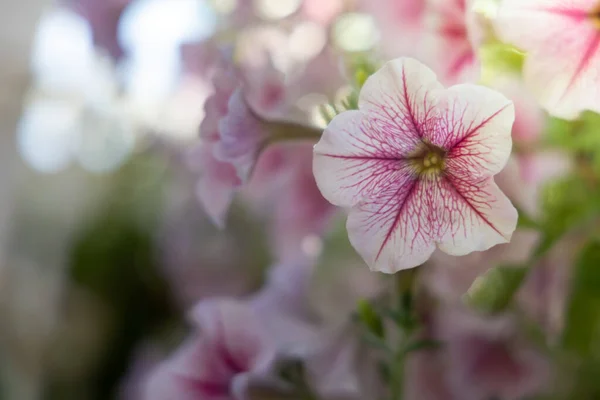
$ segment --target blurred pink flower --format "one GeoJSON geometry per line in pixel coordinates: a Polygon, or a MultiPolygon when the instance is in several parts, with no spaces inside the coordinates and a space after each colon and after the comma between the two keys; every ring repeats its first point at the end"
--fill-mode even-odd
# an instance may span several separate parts
{"type": "Polygon", "coordinates": [[[219,129],[220,137],[215,146],[214,151],[215,157],[234,166],[238,176],[243,183],[247,183],[261,151],[269,138],[269,133],[268,129],[265,125],[254,113],[250,108],[245,97],[242,89],[238,87],[229,99],[227,115],[219,120],[219,129]]]}
{"type": "Polygon", "coordinates": [[[260,110],[268,110],[277,106],[280,87],[269,78],[252,82],[257,86],[247,86],[239,72],[233,65],[224,65],[213,77],[214,92],[205,102],[205,116],[200,127],[200,144],[190,154],[190,164],[196,166],[200,175],[198,186],[198,197],[217,226],[223,227],[227,212],[236,190],[248,180],[250,172],[256,163],[261,146],[267,135],[264,127],[258,116],[250,108],[249,101],[253,101],[260,110]]]}
{"type": "Polygon", "coordinates": [[[445,90],[430,69],[413,59],[402,58],[388,63],[368,80],[361,91],[359,102],[360,110],[343,112],[334,119],[315,148],[314,173],[321,192],[333,204],[351,208],[347,225],[351,242],[373,270],[391,273],[424,263],[437,247],[448,254],[459,255],[485,250],[497,244],[508,242],[517,224],[517,212],[492,179],[504,166],[510,154],[511,144],[510,130],[514,119],[513,104],[496,91],[473,85],[458,85],[445,90]]]}
{"type": "Polygon", "coordinates": [[[545,109],[555,116],[568,119],[574,119],[584,110],[600,111],[600,101],[599,78],[596,66],[600,60],[600,16],[598,2],[591,0],[576,0],[567,2],[560,0],[504,0],[501,4],[496,22],[496,30],[502,39],[528,52],[524,67],[524,79],[528,87],[545,109]]]}
{"type": "Polygon", "coordinates": [[[434,326],[436,338],[442,340],[444,344],[442,350],[447,358],[447,383],[455,398],[462,400],[477,400],[497,397],[508,400],[516,400],[540,393],[548,384],[551,374],[551,370],[547,359],[534,346],[527,342],[519,331],[516,321],[509,316],[482,317],[472,314],[465,310],[440,308],[435,319],[434,326]]]}
{"type": "Polygon", "coordinates": [[[252,310],[243,303],[225,299],[201,302],[194,310],[192,315],[199,332],[191,338],[154,372],[146,385],[146,399],[167,400],[175,399],[184,400],[213,399],[218,400],[243,399],[241,391],[245,387],[249,374],[259,371],[270,362],[273,356],[273,350],[252,310]]]}
{"type": "Polygon", "coordinates": [[[475,82],[480,76],[480,65],[477,50],[482,40],[477,18],[472,8],[472,0],[430,0],[428,15],[431,24],[430,41],[430,46],[424,47],[429,54],[425,54],[424,58],[431,59],[436,71],[440,76],[442,82],[449,84],[464,82],[475,82]]]}

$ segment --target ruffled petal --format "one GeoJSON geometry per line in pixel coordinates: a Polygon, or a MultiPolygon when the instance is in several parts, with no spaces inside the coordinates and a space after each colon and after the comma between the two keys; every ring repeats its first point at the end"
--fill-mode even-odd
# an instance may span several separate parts
{"type": "Polygon", "coordinates": [[[437,233],[438,247],[449,255],[461,256],[476,251],[486,250],[498,244],[509,242],[517,224],[518,215],[516,210],[509,200],[500,190],[491,178],[479,181],[471,181],[455,176],[449,175],[444,179],[440,179],[438,191],[439,199],[437,206],[437,218],[440,222],[437,233]]]}
{"type": "Polygon", "coordinates": [[[380,147],[387,148],[400,155],[407,155],[428,132],[434,129],[436,119],[435,108],[438,92],[444,89],[433,71],[419,61],[409,58],[398,58],[387,63],[367,80],[361,91],[359,101],[359,108],[368,118],[369,128],[374,132],[369,132],[366,139],[376,142],[380,147]]]}
{"type": "Polygon", "coordinates": [[[431,0],[430,22],[432,29],[429,48],[431,49],[436,69],[440,74],[442,81],[448,84],[464,82],[474,82],[480,77],[480,64],[476,52],[477,44],[471,39],[476,36],[482,36],[477,31],[479,27],[471,9],[471,1],[465,0],[431,0]]]}
{"type": "Polygon", "coordinates": [[[216,158],[222,161],[230,163],[234,166],[237,172],[238,176],[244,183],[248,182],[251,173],[255,165],[261,150],[268,136],[268,131],[266,127],[250,109],[247,103],[241,88],[237,88],[229,100],[227,115],[219,121],[219,128],[220,140],[216,143],[214,151],[216,158]]]}
{"type": "Polygon", "coordinates": [[[439,103],[443,111],[439,121],[438,129],[428,139],[437,146],[446,149],[447,153],[446,167],[452,174],[467,177],[478,178],[493,176],[502,170],[509,158],[512,146],[511,131],[515,116],[513,103],[500,93],[484,87],[472,85],[459,85],[449,88],[439,103]]]}
{"type": "Polygon", "coordinates": [[[510,0],[504,2],[499,12],[497,30],[504,39],[529,52],[524,67],[524,78],[528,87],[545,109],[555,116],[567,119],[574,119],[584,110],[600,111],[600,75],[597,70],[597,66],[600,61],[600,31],[588,15],[597,4],[593,2],[581,0],[566,2],[557,1],[524,1],[510,0]]]}
{"type": "Polygon", "coordinates": [[[231,376],[253,370],[264,361],[260,358],[268,356],[266,334],[262,329],[252,308],[244,303],[226,299],[218,299],[200,302],[192,311],[191,318],[196,324],[204,339],[211,343],[211,351],[214,362],[207,366],[206,374],[210,374],[216,370],[222,370],[231,376]]]}
{"type": "Polygon", "coordinates": [[[571,0],[567,1],[555,0],[502,0],[495,21],[495,30],[502,40],[516,45],[520,48],[527,51],[536,50],[554,43],[565,51],[569,45],[566,34],[573,31],[577,31],[587,19],[589,13],[596,4],[592,1],[586,0],[571,0]]]}
{"type": "Polygon", "coordinates": [[[425,262],[435,250],[435,244],[432,235],[439,223],[430,211],[435,202],[439,200],[437,185],[428,180],[413,179],[410,174],[405,175],[403,184],[390,184],[376,199],[367,201],[359,204],[350,211],[347,226],[350,240],[353,246],[364,259],[372,270],[387,273],[394,273],[400,270],[415,267],[425,262]]]}
{"type": "Polygon", "coordinates": [[[215,226],[222,228],[224,227],[227,214],[235,193],[241,184],[240,180],[236,173],[235,169],[231,164],[222,162],[214,158],[213,153],[213,145],[209,144],[201,144],[194,152],[193,158],[197,158],[197,162],[201,175],[196,187],[196,193],[199,200],[208,215],[215,226]]]}

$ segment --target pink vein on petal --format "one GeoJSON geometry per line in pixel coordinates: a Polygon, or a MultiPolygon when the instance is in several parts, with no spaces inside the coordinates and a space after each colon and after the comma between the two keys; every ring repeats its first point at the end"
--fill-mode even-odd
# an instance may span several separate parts
{"type": "Polygon", "coordinates": [[[593,36],[588,45],[573,75],[570,80],[568,85],[560,99],[563,99],[572,88],[576,81],[578,77],[584,70],[589,64],[594,55],[598,49],[600,44],[600,33],[598,33],[593,36]]]}
{"type": "MultiPolygon", "coordinates": [[[[465,204],[467,204],[474,213],[489,226],[497,233],[504,238],[508,239],[503,233],[499,231],[479,209],[475,206],[473,204],[461,191],[454,180],[461,181],[461,179],[455,176],[447,175],[445,181],[453,191],[457,194],[459,198],[463,200],[465,204]]],[[[485,203],[488,207],[489,207],[489,204],[485,203]]]]}
{"type": "MultiPolygon", "coordinates": [[[[396,229],[401,217],[405,207],[408,203],[418,185],[419,181],[418,179],[415,179],[408,189],[403,201],[401,203],[395,217],[393,222],[385,237],[375,258],[376,262],[378,260],[382,252],[393,233],[396,229]]],[[[388,203],[398,196],[405,187],[401,185],[398,189],[395,194],[388,203]]],[[[384,208],[385,204],[380,210],[384,208]]]]}
{"type": "Polygon", "coordinates": [[[581,21],[588,18],[588,12],[582,10],[557,7],[546,7],[542,8],[522,8],[519,10],[526,11],[537,12],[553,14],[559,16],[577,20],[577,21],[581,21]]]}
{"type": "Polygon", "coordinates": [[[509,107],[513,103],[511,103],[504,106],[493,114],[482,121],[480,124],[473,128],[469,127],[469,131],[461,138],[455,143],[447,147],[448,151],[450,151],[454,148],[459,146],[463,142],[470,137],[476,133],[502,112],[509,107]]]}

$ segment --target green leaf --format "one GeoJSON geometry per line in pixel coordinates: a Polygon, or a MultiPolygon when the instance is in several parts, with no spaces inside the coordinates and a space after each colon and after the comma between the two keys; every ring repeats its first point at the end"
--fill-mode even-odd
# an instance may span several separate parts
{"type": "Polygon", "coordinates": [[[520,287],[529,269],[524,266],[500,266],[491,269],[475,281],[464,297],[464,301],[470,306],[481,312],[488,313],[496,313],[505,310],[520,287]]]}
{"type": "Polygon", "coordinates": [[[600,358],[600,242],[594,241],[586,246],[581,253],[575,268],[569,302],[567,307],[566,326],[563,335],[562,342],[565,349],[570,350],[583,356],[587,356],[591,354],[600,358]]]}
{"type": "Polygon", "coordinates": [[[370,332],[377,337],[384,338],[385,334],[384,327],[381,316],[377,312],[369,301],[363,299],[358,302],[357,313],[359,319],[362,323],[368,330],[370,332]]]}
{"type": "Polygon", "coordinates": [[[517,207],[518,215],[519,215],[517,228],[539,230],[540,226],[538,222],[537,222],[529,215],[524,211],[521,209],[517,207]]]}

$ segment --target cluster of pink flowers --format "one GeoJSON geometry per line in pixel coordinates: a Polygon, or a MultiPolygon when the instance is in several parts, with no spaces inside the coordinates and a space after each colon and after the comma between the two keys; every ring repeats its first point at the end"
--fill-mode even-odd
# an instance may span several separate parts
{"type": "Polygon", "coordinates": [[[594,63],[600,52],[600,5],[590,0],[505,0],[499,1],[443,0],[302,1],[294,13],[268,24],[255,12],[252,1],[241,0],[223,23],[225,33],[184,48],[185,63],[212,86],[196,145],[186,151],[186,161],[195,178],[195,194],[212,223],[223,232],[229,230],[230,210],[239,200],[267,225],[271,253],[277,261],[259,291],[235,297],[197,295],[190,317],[193,331],[189,339],[153,372],[145,387],[145,399],[284,399],[299,390],[310,399],[377,399],[390,393],[376,367],[386,356],[363,341],[353,313],[358,299],[388,300],[390,275],[419,266],[418,294],[419,336],[442,342],[442,349],[412,352],[406,359],[403,394],[408,399],[518,399],[542,392],[551,383],[553,370],[546,354],[527,338],[517,316],[509,312],[483,316],[463,304],[463,296],[485,272],[499,265],[536,264],[514,301],[533,320],[555,335],[560,331],[571,250],[533,258],[541,234],[517,227],[519,213],[539,217],[539,190],[546,181],[570,170],[570,160],[558,151],[541,148],[548,115],[572,120],[585,110],[600,111],[600,76],[594,63]],[[381,40],[372,59],[391,59],[363,82],[353,82],[343,62],[346,55],[329,35],[338,16],[348,12],[369,13],[378,24],[381,40]],[[507,45],[524,56],[523,71],[498,69],[493,80],[484,79],[481,49],[489,43],[507,45]],[[325,32],[324,46],[302,60],[285,46],[294,27],[309,22],[325,32]],[[325,239],[340,214],[346,220],[347,236],[358,258],[333,248],[336,259],[320,257],[329,251],[325,239]],[[301,360],[303,387],[281,375],[301,360]],[[336,110],[325,128],[316,110],[336,110]],[[332,294],[317,296],[317,286],[330,285],[332,294]],[[350,93],[344,106],[340,106],[339,93],[350,93]],[[331,273],[326,278],[318,274],[322,267],[331,273]]]}

